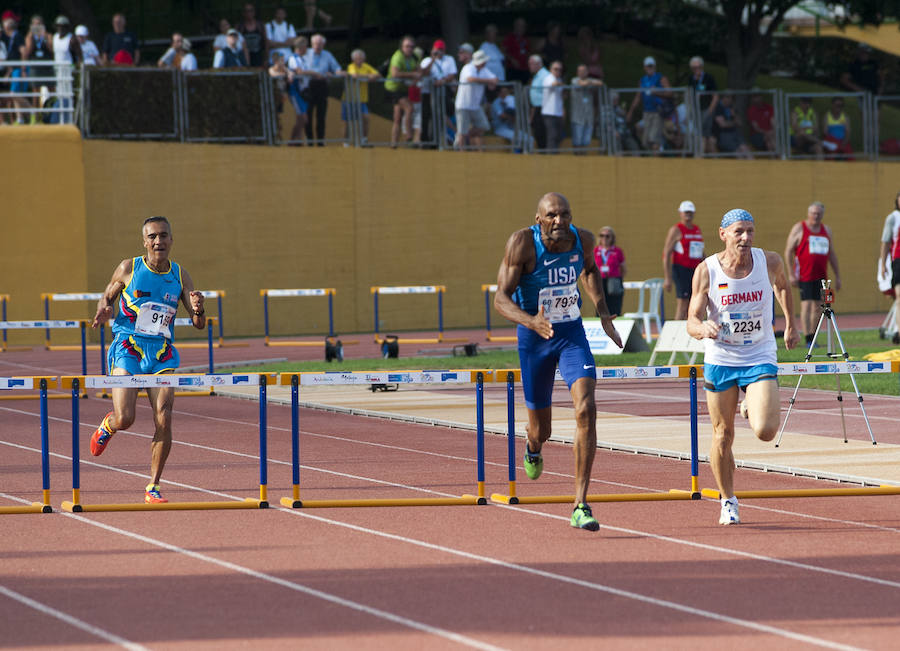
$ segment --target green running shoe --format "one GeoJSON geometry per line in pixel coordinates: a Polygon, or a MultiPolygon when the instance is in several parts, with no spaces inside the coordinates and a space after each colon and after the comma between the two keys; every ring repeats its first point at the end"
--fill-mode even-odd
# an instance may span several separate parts
{"type": "Polygon", "coordinates": [[[543,468],[543,461],[541,453],[532,454],[526,444],[526,450],[523,461],[523,467],[529,479],[534,480],[538,479],[541,476],[543,468]]]}
{"type": "Polygon", "coordinates": [[[571,526],[577,528],[593,531],[598,531],[600,526],[597,520],[593,517],[591,508],[587,504],[579,503],[575,508],[571,517],[571,526]]]}

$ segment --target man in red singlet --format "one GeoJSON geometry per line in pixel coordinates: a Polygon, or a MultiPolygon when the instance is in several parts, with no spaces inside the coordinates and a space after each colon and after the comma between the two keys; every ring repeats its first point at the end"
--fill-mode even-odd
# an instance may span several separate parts
{"type": "Polygon", "coordinates": [[[692,281],[694,270],[704,259],[704,249],[703,238],[700,228],[693,223],[696,210],[692,201],[682,201],[679,207],[680,221],[671,227],[668,232],[662,254],[665,291],[670,291],[674,277],[676,300],[676,320],[686,320],[692,292],[692,281]]]}
{"type": "Polygon", "coordinates": [[[808,208],[806,219],[795,224],[788,235],[785,252],[785,261],[791,284],[799,287],[801,303],[801,322],[804,332],[807,346],[811,343],[815,332],[817,304],[820,300],[821,281],[828,278],[827,268],[830,261],[834,274],[833,290],[841,289],[841,283],[837,257],[830,229],[822,223],[824,215],[824,205],[820,202],[813,202],[808,208]]]}

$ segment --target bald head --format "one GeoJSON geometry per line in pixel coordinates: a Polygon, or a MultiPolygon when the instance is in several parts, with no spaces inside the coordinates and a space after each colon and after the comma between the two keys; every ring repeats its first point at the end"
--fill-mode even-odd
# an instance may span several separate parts
{"type": "Polygon", "coordinates": [[[538,215],[546,211],[546,205],[552,203],[561,202],[567,208],[569,207],[569,203],[565,196],[556,192],[549,192],[542,196],[539,200],[537,208],[538,215]]]}

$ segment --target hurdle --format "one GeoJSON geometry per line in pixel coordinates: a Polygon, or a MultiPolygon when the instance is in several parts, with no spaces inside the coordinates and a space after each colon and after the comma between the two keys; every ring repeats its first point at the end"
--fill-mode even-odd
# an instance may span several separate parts
{"type": "MultiPolygon", "coordinates": [[[[270,341],[269,314],[269,297],[327,297],[328,329],[327,337],[331,339],[335,337],[333,310],[333,300],[337,290],[333,288],[311,288],[309,289],[260,289],[260,295],[263,299],[264,327],[264,345],[274,347],[278,346],[289,347],[315,347],[324,346],[324,342],[310,341],[270,341]]],[[[359,344],[358,340],[341,341],[342,345],[352,345],[359,344]]]]}
{"type": "Polygon", "coordinates": [[[444,371],[359,372],[332,372],[318,373],[310,372],[280,373],[280,385],[291,385],[291,436],[292,496],[281,498],[280,505],[291,508],[389,507],[394,506],[440,506],[487,505],[485,493],[484,427],[484,382],[493,372],[486,370],[448,370],[444,371]],[[334,499],[323,499],[309,500],[301,499],[300,490],[299,413],[299,395],[301,386],[370,385],[374,383],[429,384],[458,385],[475,383],[476,394],[476,495],[467,494],[457,497],[334,499]]]}
{"type": "MultiPolygon", "coordinates": [[[[900,372],[900,361],[871,362],[867,361],[852,362],[848,361],[835,362],[831,361],[823,363],[810,362],[778,363],[778,376],[808,375],[861,374],[896,373],[900,372]]],[[[883,485],[877,486],[844,487],[840,488],[756,490],[735,491],[735,496],[739,499],[794,498],[864,496],[900,495],[900,486],[883,485]]],[[[721,499],[721,493],[716,489],[704,488],[701,492],[704,497],[721,499]]]]}
{"type": "MultiPolygon", "coordinates": [[[[597,367],[597,380],[614,379],[673,378],[689,378],[691,468],[690,490],[676,489],[658,493],[630,493],[588,494],[585,501],[597,503],[610,502],[634,502],[698,500],[702,497],[699,488],[697,387],[697,366],[663,366],[659,367],[597,367]]],[[[521,370],[496,370],[494,380],[500,382],[505,381],[507,386],[508,425],[507,432],[508,479],[509,485],[509,494],[493,493],[490,501],[503,504],[538,504],[574,502],[575,495],[517,496],[516,491],[515,408],[514,382],[521,379],[521,370]]]]}
{"type": "MultiPolygon", "coordinates": [[[[48,389],[57,387],[57,378],[48,376],[37,376],[33,377],[0,377],[0,390],[31,390],[38,389],[40,393],[40,428],[41,450],[42,502],[34,502],[30,505],[14,506],[0,506],[0,514],[41,513],[49,513],[53,511],[50,502],[50,491],[48,418],[48,389]]],[[[75,395],[75,401],[79,399],[79,395],[75,395]]]]}
{"type": "MultiPolygon", "coordinates": [[[[2,343],[0,343],[0,352],[17,351],[24,351],[31,350],[31,346],[16,346],[12,347],[8,346],[7,333],[7,329],[2,327],[2,343]]],[[[0,319],[2,322],[6,322],[8,317],[7,316],[8,304],[11,297],[7,294],[0,294],[0,319]]]]}
{"type": "MultiPolygon", "coordinates": [[[[70,349],[81,351],[81,369],[83,374],[87,374],[87,355],[86,334],[87,320],[71,320],[9,321],[3,320],[0,324],[0,328],[4,333],[4,340],[7,330],[43,329],[48,332],[52,329],[71,329],[78,328],[80,331],[81,345],[70,347],[70,349]]],[[[39,397],[31,395],[22,397],[10,396],[0,396],[0,400],[10,400],[39,397]]],[[[60,394],[51,394],[50,399],[67,397],[60,394]]],[[[101,367],[105,367],[105,361],[101,352],[101,367]]]]}
{"type": "MultiPolygon", "coordinates": [[[[84,292],[82,293],[42,293],[41,298],[43,305],[45,319],[50,321],[50,302],[99,301],[104,294],[95,292],[84,292]]],[[[217,313],[216,317],[219,329],[219,336],[218,347],[229,346],[244,346],[249,344],[237,343],[224,344],[222,312],[222,300],[226,294],[223,290],[204,290],[199,292],[206,298],[217,298],[217,313]]],[[[45,333],[45,349],[50,350],[73,350],[73,347],[69,346],[52,344],[49,328],[45,333]]],[[[182,348],[202,348],[208,344],[187,342],[182,344],[182,348]]],[[[89,349],[101,349],[103,345],[88,345],[89,349]]],[[[101,339],[103,336],[103,328],[101,328],[101,339]]]]}
{"type": "Polygon", "coordinates": [[[111,376],[63,376],[60,380],[61,388],[71,389],[72,421],[72,499],[62,502],[61,509],[70,512],[80,512],[204,510],[262,509],[269,508],[267,489],[267,385],[278,378],[273,374],[255,374],[239,375],[217,374],[157,375],[111,376]],[[259,498],[246,498],[241,501],[210,501],[172,502],[156,504],[138,503],[87,504],[81,503],[80,468],[80,424],[78,395],[82,388],[134,388],[183,387],[188,386],[259,386],[259,498]]]}
{"type": "Polygon", "coordinates": [[[379,295],[388,295],[437,294],[438,338],[397,338],[398,343],[422,344],[427,343],[456,342],[456,343],[469,341],[465,338],[443,338],[443,296],[446,291],[446,287],[442,285],[429,285],[425,286],[371,286],[370,290],[373,296],[374,318],[374,341],[378,344],[383,344],[385,340],[379,337],[379,295]]]}
{"type": "Polygon", "coordinates": [[[486,340],[492,342],[518,342],[517,336],[495,336],[491,334],[491,304],[490,297],[491,293],[496,293],[497,289],[497,284],[481,284],[481,290],[484,294],[485,308],[485,318],[486,340]]]}
{"type": "MultiPolygon", "coordinates": [[[[206,344],[201,344],[208,349],[208,374],[215,375],[214,358],[213,327],[216,321],[216,317],[208,317],[206,326],[207,336],[207,340],[206,344]]],[[[187,391],[175,391],[175,396],[215,396],[215,385],[209,385],[209,392],[187,391]]],[[[104,340],[101,330],[101,375],[107,375],[106,351],[104,340]]],[[[174,320],[174,326],[182,327],[193,326],[193,321],[192,317],[181,317],[174,320]]],[[[110,395],[104,386],[102,393],[97,394],[97,397],[104,398],[110,398],[110,395]]],[[[196,344],[192,345],[178,344],[178,347],[187,347],[198,348],[202,345],[196,344]]]]}

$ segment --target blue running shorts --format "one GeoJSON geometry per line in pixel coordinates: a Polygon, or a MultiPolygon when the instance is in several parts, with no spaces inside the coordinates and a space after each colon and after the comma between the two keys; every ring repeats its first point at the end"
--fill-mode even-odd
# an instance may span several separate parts
{"type": "Polygon", "coordinates": [[[114,368],[122,368],[132,375],[145,374],[157,374],[162,372],[177,369],[180,359],[177,351],[170,341],[160,337],[152,337],[119,333],[114,339],[107,352],[108,371],[111,373],[114,368]]]}
{"type": "Polygon", "coordinates": [[[555,372],[558,365],[561,374],[570,389],[576,380],[585,377],[596,379],[595,361],[589,346],[581,320],[571,322],[554,324],[554,336],[547,341],[534,331],[521,325],[517,326],[518,345],[525,401],[528,408],[534,410],[551,406],[555,372]]]}
{"type": "Polygon", "coordinates": [[[710,364],[704,364],[704,388],[709,391],[716,392],[725,391],[736,385],[743,390],[750,384],[763,380],[775,380],[777,376],[777,365],[767,363],[758,365],[738,367],[710,364]]]}

